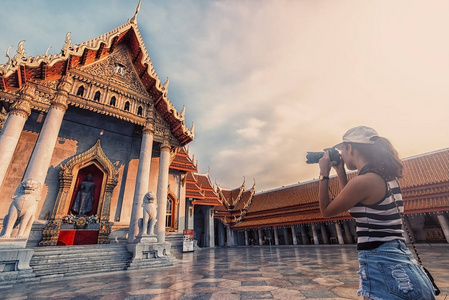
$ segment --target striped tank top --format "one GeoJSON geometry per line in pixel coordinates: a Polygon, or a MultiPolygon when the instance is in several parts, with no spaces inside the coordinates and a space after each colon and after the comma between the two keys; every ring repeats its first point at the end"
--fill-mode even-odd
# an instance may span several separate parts
{"type": "MultiPolygon", "coordinates": [[[[394,200],[387,187],[387,193],[381,201],[371,205],[367,205],[358,203],[348,211],[356,221],[357,245],[357,250],[369,250],[377,248],[385,242],[399,239],[404,240],[402,225],[402,221],[397,208],[394,202],[395,199],[402,214],[404,212],[401,189],[396,179],[388,182],[394,196],[394,200]]],[[[366,165],[358,174],[361,175],[371,172],[378,173],[373,171],[366,165]]]]}

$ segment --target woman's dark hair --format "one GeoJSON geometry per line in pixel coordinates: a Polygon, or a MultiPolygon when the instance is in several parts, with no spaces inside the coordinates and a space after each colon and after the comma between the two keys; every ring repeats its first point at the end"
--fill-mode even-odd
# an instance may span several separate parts
{"type": "Polygon", "coordinates": [[[398,154],[391,143],[385,138],[381,137],[376,137],[373,144],[365,144],[351,143],[352,147],[358,151],[369,163],[372,167],[373,170],[383,175],[386,179],[391,180],[395,178],[401,178],[403,174],[403,162],[399,159],[398,154]]]}

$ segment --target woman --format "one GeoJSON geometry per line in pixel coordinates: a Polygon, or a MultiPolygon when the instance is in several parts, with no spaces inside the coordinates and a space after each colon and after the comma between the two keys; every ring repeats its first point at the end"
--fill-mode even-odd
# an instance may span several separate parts
{"type": "Polygon", "coordinates": [[[341,153],[341,163],[337,165],[330,161],[328,151],[319,161],[320,172],[319,193],[319,203],[322,216],[326,218],[335,216],[349,210],[350,214],[355,218],[357,227],[357,247],[359,255],[360,274],[360,287],[357,294],[365,299],[435,299],[432,284],[410,253],[404,242],[401,217],[398,211],[403,212],[403,207],[401,191],[397,179],[402,177],[403,166],[396,151],[388,140],[379,136],[374,129],[362,126],[350,129],[343,137],[343,142],[335,146],[341,153]],[[329,174],[332,167],[335,168],[342,190],[332,201],[329,196],[329,174]],[[350,170],[358,170],[358,175],[348,182],[344,165],[350,170]]]}

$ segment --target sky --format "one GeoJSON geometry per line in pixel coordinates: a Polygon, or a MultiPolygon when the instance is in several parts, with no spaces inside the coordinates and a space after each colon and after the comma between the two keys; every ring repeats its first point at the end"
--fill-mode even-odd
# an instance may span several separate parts
{"type": "MultiPolygon", "coordinates": [[[[189,152],[198,162],[199,174],[208,172],[212,182],[226,189],[236,188],[244,182],[249,189],[255,180],[257,193],[310,180],[319,177],[318,165],[305,163],[307,151],[318,151],[339,143],[346,130],[359,125],[371,126],[392,142],[402,159],[449,147],[449,0],[363,0],[297,0],[253,0],[237,1],[173,0],[169,1],[143,0],[137,23],[155,70],[162,82],[169,78],[168,97],[179,112],[186,106],[186,124],[190,129],[195,122],[195,140],[189,144],[189,152]]],[[[134,15],[138,0],[45,0],[2,0],[0,14],[0,53],[12,45],[10,56],[14,55],[20,41],[25,40],[24,46],[28,56],[42,55],[51,45],[50,54],[60,52],[67,32],[71,32],[72,44],[78,44],[103,34],[123,24],[134,15]]],[[[0,54],[0,64],[5,64],[8,58],[0,54]]]]}

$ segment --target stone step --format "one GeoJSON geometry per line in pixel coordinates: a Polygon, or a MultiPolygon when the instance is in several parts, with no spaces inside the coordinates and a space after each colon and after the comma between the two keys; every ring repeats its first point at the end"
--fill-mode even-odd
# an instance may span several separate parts
{"type": "Polygon", "coordinates": [[[112,264],[107,266],[98,266],[91,268],[86,268],[82,267],[76,268],[65,268],[65,267],[57,269],[52,269],[34,270],[37,277],[52,275],[63,274],[64,277],[71,276],[83,275],[88,274],[108,272],[125,270],[128,264],[118,264],[116,265],[112,264]]]}
{"type": "Polygon", "coordinates": [[[135,270],[149,268],[157,268],[164,267],[173,266],[173,260],[165,259],[146,259],[144,260],[137,260],[139,261],[134,260],[129,266],[126,270],[135,270]]]}
{"type": "Polygon", "coordinates": [[[30,265],[33,269],[37,277],[48,280],[52,280],[52,278],[61,276],[63,277],[124,270],[128,267],[130,259],[132,255],[126,249],[126,245],[114,245],[106,244],[104,245],[92,245],[76,246],[54,247],[40,247],[34,248],[35,252],[31,261],[30,265]]]}
{"type": "Polygon", "coordinates": [[[36,254],[65,253],[75,253],[79,252],[84,253],[84,252],[103,251],[115,251],[118,249],[122,250],[123,249],[127,250],[124,245],[118,245],[107,244],[103,245],[96,245],[74,246],[55,246],[37,247],[33,248],[36,254]]]}
{"type": "Polygon", "coordinates": [[[33,265],[31,266],[35,271],[39,270],[52,269],[63,269],[61,268],[68,269],[66,268],[73,269],[77,269],[79,265],[80,266],[87,269],[88,268],[92,268],[105,266],[116,265],[127,265],[129,261],[127,260],[113,260],[115,261],[104,262],[106,261],[101,261],[88,263],[84,262],[63,262],[47,264],[45,263],[33,265]]]}
{"type": "Polygon", "coordinates": [[[109,253],[105,254],[91,253],[85,253],[81,255],[72,255],[68,254],[60,255],[51,255],[33,256],[32,261],[31,259],[31,264],[34,264],[44,262],[48,263],[61,261],[68,260],[73,260],[100,261],[105,260],[103,261],[108,261],[112,258],[121,259],[125,259],[129,258],[130,254],[121,252],[119,253],[109,253]]]}
{"type": "Polygon", "coordinates": [[[38,280],[35,273],[30,269],[29,270],[17,271],[8,272],[0,273],[0,287],[6,287],[13,284],[27,282],[37,282],[38,280]]]}

